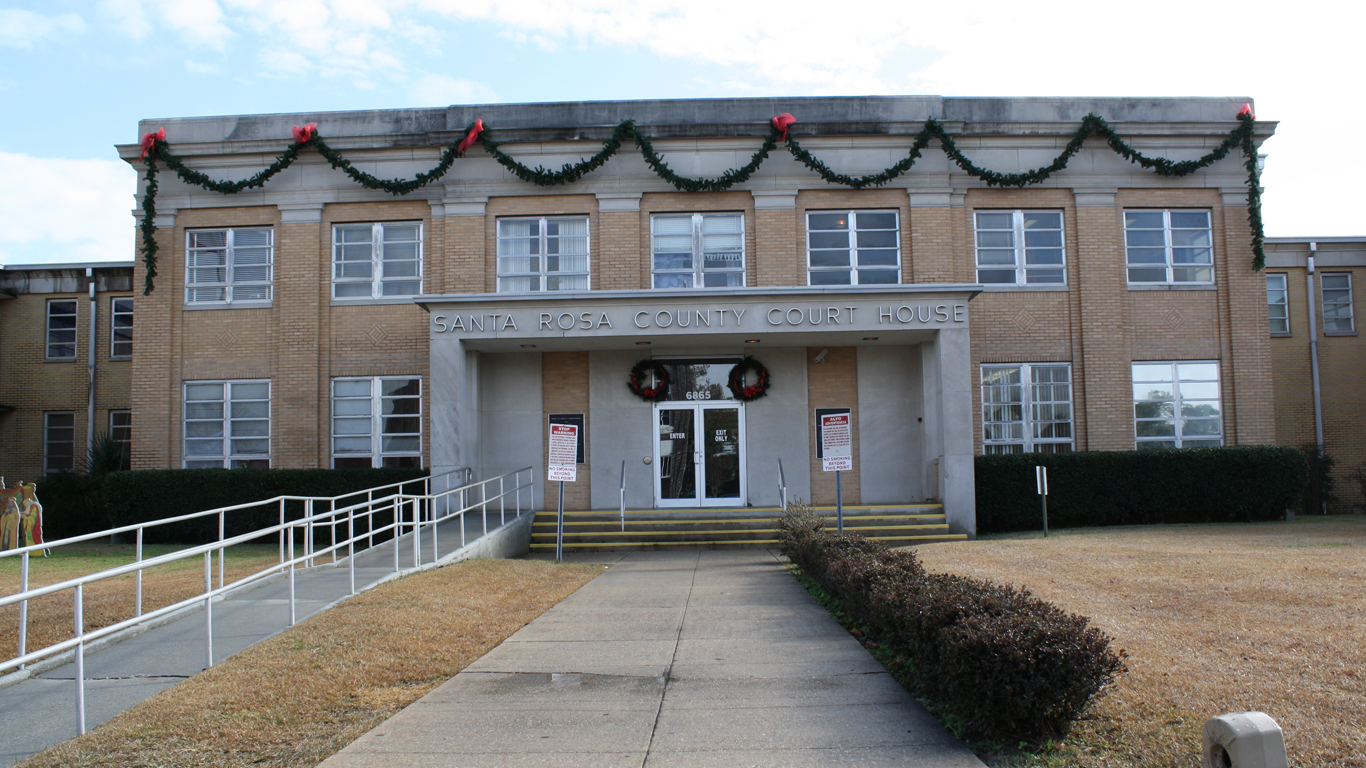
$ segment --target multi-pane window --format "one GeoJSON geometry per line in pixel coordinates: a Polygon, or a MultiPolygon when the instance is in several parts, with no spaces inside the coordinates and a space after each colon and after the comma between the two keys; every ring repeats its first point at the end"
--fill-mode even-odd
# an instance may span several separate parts
{"type": "Polygon", "coordinates": [[[810,285],[846,285],[895,284],[900,282],[900,266],[898,212],[894,211],[848,211],[832,212],[822,211],[807,213],[807,226],[810,285]]]}
{"type": "Polygon", "coordinates": [[[421,223],[375,223],[337,225],[333,229],[333,285],[335,298],[376,298],[421,294],[421,223]]]}
{"type": "Polygon", "coordinates": [[[122,464],[124,468],[128,468],[131,452],[131,410],[125,409],[121,410],[112,410],[108,412],[109,419],[108,436],[120,449],[122,457],[122,464]]]}
{"type": "Polygon", "coordinates": [[[587,217],[544,217],[535,219],[503,219],[498,221],[497,263],[499,292],[585,290],[589,289],[589,229],[587,217]]]}
{"type": "Polygon", "coordinates": [[[44,474],[51,474],[75,471],[75,415],[71,412],[45,412],[44,417],[44,474]]]}
{"type": "Polygon", "coordinates": [[[188,381],[184,385],[184,468],[270,468],[270,380],[188,381]]]}
{"type": "Polygon", "coordinates": [[[1326,333],[1350,333],[1354,331],[1354,323],[1351,278],[1350,273],[1324,273],[1321,278],[1323,328],[1326,333]]]}
{"type": "Polygon", "coordinates": [[[1128,282],[1132,284],[1208,284],[1214,281],[1212,237],[1209,210],[1127,210],[1124,214],[1128,282]]]}
{"type": "Polygon", "coordinates": [[[45,356],[50,360],[69,360],[76,358],[77,312],[78,302],[73,298],[47,301],[45,356]]]}
{"type": "Polygon", "coordinates": [[[1132,364],[1132,373],[1136,445],[1137,449],[1222,446],[1222,419],[1218,362],[1143,362],[1132,364]]]}
{"type": "Polygon", "coordinates": [[[332,436],[334,468],[404,467],[422,467],[422,418],[421,379],[416,377],[378,377],[374,378],[339,378],[332,381],[332,436]]]}
{"type": "Polygon", "coordinates": [[[1070,364],[1040,364],[983,365],[981,369],[983,441],[984,453],[993,454],[1039,452],[1044,453],[1072,451],[1073,445],[1070,364]]]}
{"type": "Polygon", "coordinates": [[[682,215],[657,215],[652,217],[652,268],[654,288],[743,287],[745,279],[743,214],[686,214],[682,215]]]}
{"type": "Polygon", "coordinates": [[[187,233],[187,252],[186,303],[210,303],[263,302],[272,300],[273,260],[273,231],[268,228],[195,230],[187,233]]]}
{"type": "Polygon", "coordinates": [[[1287,274],[1270,273],[1266,275],[1269,328],[1271,334],[1289,334],[1287,274]]]}
{"type": "Polygon", "coordinates": [[[112,298],[111,307],[111,357],[120,358],[130,358],[133,353],[134,298],[130,297],[112,298]]]}
{"type": "Polygon", "coordinates": [[[975,213],[977,281],[984,284],[1065,284],[1065,267],[1062,212],[1056,211],[1018,211],[979,211],[975,213]]]}

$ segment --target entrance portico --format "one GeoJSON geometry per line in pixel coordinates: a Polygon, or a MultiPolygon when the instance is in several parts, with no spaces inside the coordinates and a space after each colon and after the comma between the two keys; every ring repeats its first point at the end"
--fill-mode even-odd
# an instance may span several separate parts
{"type": "MultiPolygon", "coordinates": [[[[778,505],[780,459],[789,497],[821,502],[827,493],[815,456],[814,409],[853,407],[855,471],[845,477],[845,499],[877,504],[940,500],[954,532],[975,534],[968,306],[978,285],[910,285],[441,295],[420,297],[430,316],[432,473],[468,466],[481,476],[516,466],[544,466],[545,432],[554,388],[568,387],[580,399],[587,437],[578,482],[587,486],[583,502],[597,509],[617,507],[623,480],[628,508],[778,505]],[[698,371],[702,379],[671,388],[669,399],[655,404],[634,396],[626,386],[630,368],[644,357],[698,371]],[[747,354],[769,368],[771,384],[766,396],[744,404],[734,399],[718,376],[747,354]],[[585,362],[586,378],[564,379],[544,361],[563,358],[562,352],[585,362]]],[[[537,504],[546,499],[538,472],[537,504]]]]}

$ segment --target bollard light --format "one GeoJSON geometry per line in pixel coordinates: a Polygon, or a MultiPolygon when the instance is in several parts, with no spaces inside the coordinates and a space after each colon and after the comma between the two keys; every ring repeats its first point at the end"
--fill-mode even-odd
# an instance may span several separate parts
{"type": "Polygon", "coordinates": [[[1288,768],[1287,756],[1281,729],[1271,717],[1261,712],[1226,713],[1205,722],[1202,756],[1202,768],[1288,768]]]}

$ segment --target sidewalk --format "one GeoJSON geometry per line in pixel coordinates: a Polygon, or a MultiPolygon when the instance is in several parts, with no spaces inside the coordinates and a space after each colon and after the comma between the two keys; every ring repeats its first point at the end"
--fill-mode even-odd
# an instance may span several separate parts
{"type": "Polygon", "coordinates": [[[542,615],[464,671],[323,763],[323,768],[452,768],[541,766],[611,768],[782,766],[892,766],[979,767],[983,764],[930,717],[833,618],[802,589],[770,552],[757,549],[580,554],[573,561],[615,563],[612,568],[542,615]]]}

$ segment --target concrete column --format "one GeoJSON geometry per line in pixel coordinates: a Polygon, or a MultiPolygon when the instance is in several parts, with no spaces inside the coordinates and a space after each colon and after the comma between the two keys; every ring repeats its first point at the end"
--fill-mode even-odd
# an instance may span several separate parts
{"type": "Polygon", "coordinates": [[[973,449],[972,391],[969,330],[956,328],[938,330],[933,350],[940,406],[938,427],[941,450],[937,468],[940,496],[951,531],[976,537],[975,487],[975,465],[973,449]]]}
{"type": "Polygon", "coordinates": [[[477,373],[476,353],[466,351],[460,339],[444,336],[431,342],[430,380],[431,469],[433,476],[476,464],[478,455],[471,446],[477,409],[473,409],[470,402],[471,380],[477,373]]]}
{"type": "Polygon", "coordinates": [[[328,465],[320,457],[320,445],[324,431],[321,392],[327,391],[326,368],[322,359],[326,352],[320,325],[324,319],[330,288],[321,231],[322,204],[280,205],[281,224],[275,245],[273,304],[278,337],[276,374],[272,382],[272,468],[315,468],[328,465]]]}
{"type": "Polygon", "coordinates": [[[906,469],[922,466],[924,437],[920,419],[923,407],[920,352],[918,347],[900,346],[859,346],[857,350],[857,381],[860,416],[859,437],[862,450],[861,499],[865,504],[918,502],[924,498],[921,473],[906,469]]]}

